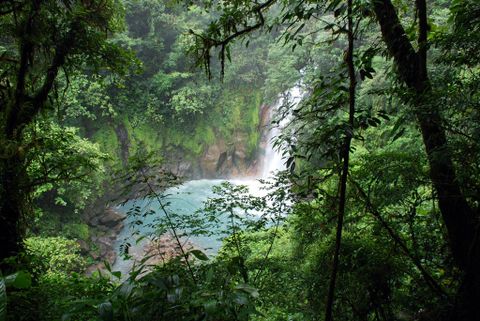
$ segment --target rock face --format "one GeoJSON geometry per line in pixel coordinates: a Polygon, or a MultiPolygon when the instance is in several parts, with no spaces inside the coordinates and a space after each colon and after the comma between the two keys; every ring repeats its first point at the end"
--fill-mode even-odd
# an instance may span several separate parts
{"type": "Polygon", "coordinates": [[[179,257],[181,261],[184,261],[184,255],[188,255],[188,260],[193,261],[196,259],[194,255],[188,253],[191,251],[200,249],[194,245],[194,244],[183,239],[180,240],[181,248],[175,237],[170,233],[166,233],[158,237],[151,239],[145,239],[137,244],[133,244],[129,249],[130,261],[122,263],[123,272],[125,273],[132,268],[134,262],[139,262],[148,258],[147,260],[142,262],[145,266],[144,273],[148,272],[154,266],[164,264],[170,260],[179,257]]]}
{"type": "Polygon", "coordinates": [[[255,157],[249,157],[247,150],[246,143],[247,139],[246,134],[238,134],[233,144],[228,145],[221,139],[217,141],[214,145],[209,146],[203,155],[198,161],[202,171],[202,178],[229,178],[241,176],[255,176],[257,171],[256,161],[255,157]]]}
{"type": "MultiPolygon", "coordinates": [[[[215,133],[215,142],[207,146],[203,146],[203,154],[192,157],[191,152],[183,150],[178,146],[168,146],[165,151],[162,155],[164,170],[186,179],[197,179],[204,178],[208,179],[219,178],[252,177],[258,176],[259,170],[264,152],[265,142],[265,136],[270,118],[270,106],[266,105],[261,105],[258,112],[259,122],[256,133],[237,132],[234,136],[233,140],[226,141],[219,133],[215,133]],[[248,144],[252,144],[250,135],[260,135],[260,139],[254,153],[251,151],[256,147],[248,144]]],[[[119,151],[123,165],[127,166],[131,143],[127,129],[123,123],[113,124],[115,133],[120,144],[119,151]]]]}
{"type": "Polygon", "coordinates": [[[258,176],[260,169],[267,142],[268,125],[270,121],[270,106],[262,105],[259,111],[259,120],[258,131],[260,135],[259,143],[254,154],[250,153],[248,146],[249,138],[247,133],[238,132],[232,142],[226,142],[222,137],[217,137],[215,143],[207,147],[201,156],[194,160],[187,160],[181,152],[177,151],[165,158],[165,162],[166,170],[170,171],[176,175],[189,179],[208,178],[206,179],[221,178],[250,177],[254,177],[258,176]]]}
{"type": "Polygon", "coordinates": [[[111,208],[107,208],[104,213],[103,216],[101,216],[99,220],[99,224],[115,230],[117,228],[123,228],[123,221],[125,218],[125,216],[117,211],[111,208]]]}
{"type": "Polygon", "coordinates": [[[182,155],[175,157],[171,156],[166,159],[165,169],[178,176],[188,179],[197,179],[204,178],[208,179],[221,178],[229,178],[241,176],[255,176],[257,172],[257,162],[256,157],[249,157],[245,143],[246,138],[240,134],[235,139],[236,143],[227,145],[223,139],[218,139],[215,144],[208,146],[203,154],[197,159],[193,161],[184,159],[182,155]]]}
{"type": "Polygon", "coordinates": [[[220,139],[213,145],[209,146],[203,155],[199,160],[199,163],[202,169],[203,174],[204,178],[213,178],[218,177],[217,174],[225,163],[228,157],[227,152],[227,147],[224,141],[220,139]]]}
{"type": "Polygon", "coordinates": [[[123,122],[120,122],[114,126],[114,130],[118,140],[120,143],[120,155],[123,166],[125,167],[128,161],[130,146],[130,141],[129,137],[128,132],[123,122]]]}
{"type": "Polygon", "coordinates": [[[150,257],[146,262],[147,265],[155,265],[162,264],[176,257],[183,256],[183,253],[187,253],[192,250],[196,248],[192,243],[181,240],[181,243],[183,248],[183,252],[175,238],[169,232],[145,243],[142,248],[142,251],[139,252],[140,256],[134,259],[140,260],[148,255],[150,257]]]}
{"type": "Polygon", "coordinates": [[[79,241],[82,251],[88,256],[92,257],[97,263],[87,268],[86,274],[90,274],[98,269],[103,270],[105,261],[111,265],[115,263],[117,255],[115,249],[115,243],[119,232],[123,229],[124,225],[125,216],[114,209],[110,207],[98,212],[92,211],[90,216],[87,216],[87,220],[93,231],[96,231],[95,235],[90,237],[90,242],[79,241]]]}

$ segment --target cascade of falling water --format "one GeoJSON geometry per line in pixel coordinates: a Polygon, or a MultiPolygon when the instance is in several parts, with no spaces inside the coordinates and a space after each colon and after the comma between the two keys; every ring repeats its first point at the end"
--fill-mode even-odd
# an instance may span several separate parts
{"type": "MultiPolygon", "coordinates": [[[[284,150],[274,147],[274,140],[289,123],[291,112],[298,104],[302,98],[303,93],[300,85],[297,85],[281,95],[276,104],[270,108],[270,122],[282,106],[288,104],[289,108],[284,117],[275,127],[270,125],[266,137],[266,144],[264,156],[260,163],[261,167],[257,178],[267,178],[273,175],[275,171],[284,170],[286,161],[282,154],[284,150]]],[[[218,184],[223,180],[211,180],[203,179],[188,181],[177,187],[170,188],[165,191],[165,195],[172,195],[164,199],[169,203],[169,211],[178,215],[190,214],[201,208],[208,198],[217,196],[211,191],[213,186],[218,184]]],[[[157,220],[164,216],[160,210],[158,202],[153,198],[132,200],[117,208],[124,213],[134,206],[139,206],[142,212],[151,211],[157,213],[143,218],[144,224],[136,227],[142,236],[152,232],[157,220]]],[[[205,249],[210,248],[209,253],[214,253],[221,247],[221,242],[215,237],[207,237],[198,236],[189,238],[197,247],[205,249]]],[[[257,179],[249,177],[228,180],[234,184],[248,185],[251,195],[260,196],[266,193],[257,179]]],[[[113,265],[114,269],[126,273],[132,268],[133,260],[124,260],[119,256],[113,265]]],[[[120,253],[120,246],[124,240],[132,238],[131,230],[125,226],[117,237],[116,252],[120,253]]],[[[137,260],[141,259],[145,248],[146,240],[139,244],[135,244],[134,238],[131,242],[130,253],[138,256],[137,260]]],[[[127,216],[126,225],[131,225],[135,218],[127,216]]]]}
{"type": "Polygon", "coordinates": [[[280,120],[277,126],[270,126],[270,127],[266,136],[267,143],[264,156],[262,163],[261,178],[267,178],[277,171],[287,169],[285,164],[286,160],[283,154],[284,151],[281,146],[274,146],[275,139],[288,124],[289,125],[291,112],[298,104],[301,100],[303,96],[302,90],[300,85],[296,85],[281,95],[276,103],[270,110],[270,119],[274,118],[274,114],[286,103],[290,106],[288,111],[284,115],[283,119],[280,120]]]}

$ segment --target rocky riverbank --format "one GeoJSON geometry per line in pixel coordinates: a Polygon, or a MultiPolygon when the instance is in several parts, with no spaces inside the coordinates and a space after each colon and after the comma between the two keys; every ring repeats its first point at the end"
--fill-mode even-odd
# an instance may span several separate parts
{"type": "Polygon", "coordinates": [[[170,233],[166,233],[160,236],[150,239],[146,239],[139,244],[130,248],[129,253],[131,256],[131,261],[140,261],[148,256],[148,260],[143,263],[146,265],[153,265],[164,264],[173,258],[181,256],[190,251],[197,248],[194,244],[188,241],[180,240],[180,244],[174,236],[170,233]]]}
{"type": "MultiPolygon", "coordinates": [[[[98,270],[105,271],[105,262],[113,266],[118,258],[116,244],[118,235],[124,227],[124,221],[126,216],[114,208],[110,207],[105,209],[102,213],[98,213],[88,218],[88,223],[96,233],[90,237],[89,242],[82,240],[77,240],[84,255],[93,259],[95,263],[90,265],[86,270],[86,274],[90,274],[98,270]]],[[[169,233],[165,234],[152,240],[145,240],[130,248],[129,252],[132,261],[139,261],[148,256],[150,258],[144,263],[147,265],[155,265],[164,263],[175,257],[183,255],[182,250],[186,252],[197,248],[192,242],[182,242],[182,249],[174,236],[169,233]]]]}
{"type": "Polygon", "coordinates": [[[86,216],[86,221],[93,232],[89,240],[78,240],[82,253],[86,256],[92,258],[95,263],[91,265],[87,268],[87,274],[90,274],[98,269],[103,270],[105,267],[104,261],[110,264],[114,264],[117,258],[117,254],[115,248],[115,243],[120,232],[124,227],[124,221],[126,216],[113,208],[109,207],[101,211],[92,212],[91,216],[86,216]]]}

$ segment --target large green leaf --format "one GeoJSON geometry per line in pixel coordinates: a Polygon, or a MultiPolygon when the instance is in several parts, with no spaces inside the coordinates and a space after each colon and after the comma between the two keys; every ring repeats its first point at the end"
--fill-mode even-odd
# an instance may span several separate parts
{"type": "Polygon", "coordinates": [[[201,251],[197,249],[193,250],[192,250],[189,252],[193,255],[198,259],[203,261],[207,261],[209,259],[207,255],[201,251]]]}
{"type": "Polygon", "coordinates": [[[247,293],[253,297],[254,298],[255,298],[259,297],[259,293],[257,289],[246,284],[239,284],[234,288],[236,289],[247,293]]]}
{"type": "Polygon", "coordinates": [[[6,287],[5,280],[0,274],[0,321],[5,321],[6,319],[7,304],[7,300],[6,287]]]}
{"type": "Polygon", "coordinates": [[[4,280],[5,280],[5,285],[7,286],[11,286],[18,289],[22,289],[29,288],[31,285],[31,276],[28,272],[24,271],[19,271],[15,273],[7,276],[6,276],[4,280]]]}
{"type": "Polygon", "coordinates": [[[98,310],[100,318],[103,321],[112,321],[113,319],[113,308],[111,302],[103,302],[105,303],[101,303],[98,307],[98,310]]]}

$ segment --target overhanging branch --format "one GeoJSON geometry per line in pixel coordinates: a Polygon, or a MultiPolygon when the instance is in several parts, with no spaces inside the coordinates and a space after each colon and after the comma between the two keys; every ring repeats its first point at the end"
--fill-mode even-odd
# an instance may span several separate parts
{"type": "Polygon", "coordinates": [[[252,32],[262,27],[265,23],[265,19],[262,11],[273,5],[278,0],[267,0],[266,2],[256,5],[250,12],[245,15],[246,18],[253,14],[257,23],[249,25],[246,21],[243,28],[235,32],[220,39],[203,34],[196,33],[190,29],[190,33],[199,39],[202,43],[199,49],[202,52],[198,55],[204,66],[205,66],[205,70],[209,78],[211,78],[210,63],[211,56],[210,53],[213,48],[220,48],[221,76],[223,80],[225,67],[225,53],[229,44],[234,40],[252,32]]]}

